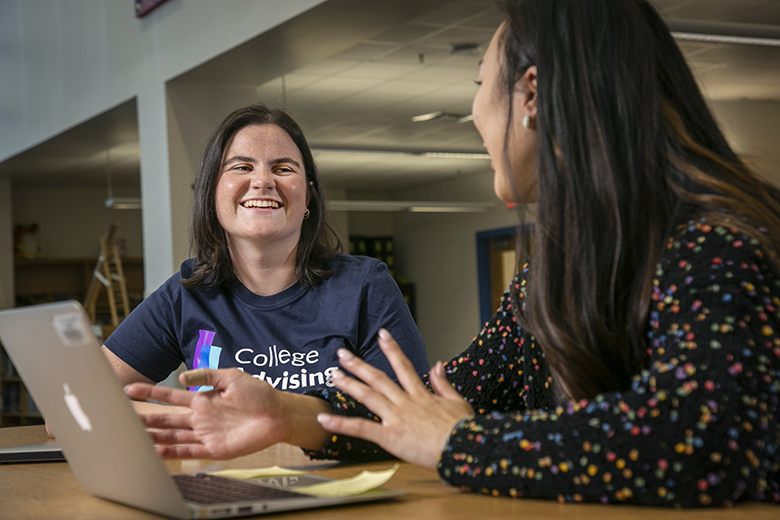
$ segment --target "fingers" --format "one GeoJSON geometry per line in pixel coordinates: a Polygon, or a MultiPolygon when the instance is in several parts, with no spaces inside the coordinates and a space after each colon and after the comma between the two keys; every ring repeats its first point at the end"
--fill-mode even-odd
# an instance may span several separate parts
{"type": "MultiPolygon", "coordinates": [[[[391,403],[383,392],[375,390],[358,380],[347,376],[341,371],[337,371],[333,373],[333,381],[336,388],[345,392],[362,403],[371,411],[381,417],[390,419],[391,414],[391,403]]],[[[386,377],[385,373],[379,372],[385,378],[386,382],[394,388],[396,392],[403,394],[402,390],[386,377]]]]}
{"type": "Polygon", "coordinates": [[[188,412],[187,414],[147,414],[139,415],[147,428],[168,429],[189,429],[192,427],[191,416],[188,412]]]}
{"type": "Polygon", "coordinates": [[[322,413],[317,415],[317,419],[323,428],[332,432],[354,437],[365,439],[381,446],[384,439],[385,433],[380,423],[362,418],[350,418],[329,414],[322,413]]]}
{"type": "Polygon", "coordinates": [[[179,380],[182,385],[186,387],[211,386],[218,388],[224,388],[237,377],[244,373],[233,369],[221,369],[217,370],[204,368],[202,369],[190,370],[186,371],[179,375],[179,380]]]}
{"type": "Polygon", "coordinates": [[[183,372],[179,377],[179,381],[186,387],[209,386],[214,386],[209,383],[208,369],[197,369],[183,372]]]}
{"type": "Polygon", "coordinates": [[[447,379],[441,361],[437,361],[433,368],[429,374],[429,380],[433,389],[437,395],[449,399],[463,400],[463,398],[452,386],[447,379]]]}
{"type": "Polygon", "coordinates": [[[398,344],[387,330],[383,328],[379,332],[379,337],[378,342],[380,347],[391,365],[400,384],[407,392],[412,393],[427,392],[427,390],[422,382],[413,365],[405,355],[398,344]]]}
{"type": "Polygon", "coordinates": [[[191,445],[173,445],[169,446],[165,445],[161,445],[155,446],[156,451],[164,458],[171,459],[215,459],[213,455],[205,446],[193,444],[191,445]]]}
{"type": "Polygon", "coordinates": [[[195,395],[195,393],[163,386],[156,386],[143,383],[132,383],[124,388],[126,394],[135,399],[144,400],[153,400],[170,404],[189,407],[195,395]]]}
{"type": "Polygon", "coordinates": [[[370,365],[346,349],[341,348],[337,352],[340,363],[346,370],[363,381],[365,386],[337,371],[333,374],[335,383],[338,388],[345,391],[371,408],[368,402],[363,399],[369,399],[369,387],[396,404],[404,395],[403,390],[396,384],[382,371],[370,365]],[[353,392],[361,391],[359,395],[353,392]]]}
{"type": "Polygon", "coordinates": [[[195,444],[199,444],[200,440],[194,432],[190,430],[146,430],[155,445],[176,445],[180,444],[184,445],[195,444]]]}

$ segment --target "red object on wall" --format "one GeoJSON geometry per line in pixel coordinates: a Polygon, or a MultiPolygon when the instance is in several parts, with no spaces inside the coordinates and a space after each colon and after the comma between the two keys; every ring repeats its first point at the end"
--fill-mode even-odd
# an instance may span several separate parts
{"type": "Polygon", "coordinates": [[[168,0],[134,0],[135,10],[135,16],[138,18],[144,17],[147,14],[156,8],[160,5],[166,2],[168,0]]]}

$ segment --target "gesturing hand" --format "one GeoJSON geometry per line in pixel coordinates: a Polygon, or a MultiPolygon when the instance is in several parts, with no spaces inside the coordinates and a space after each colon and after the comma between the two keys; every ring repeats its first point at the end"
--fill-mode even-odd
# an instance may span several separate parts
{"type": "Polygon", "coordinates": [[[378,343],[393,368],[402,389],[378,369],[366,363],[345,349],[338,350],[341,366],[364,382],[350,378],[339,371],[334,372],[335,386],[360,401],[382,419],[381,423],[359,418],[348,418],[327,414],[320,414],[317,419],[325,429],[346,435],[366,439],[380,446],[390,453],[405,461],[434,470],[452,429],[459,421],[473,415],[473,409],[448,382],[440,362],[435,365],[429,377],[435,395],[430,392],[422,382],[410,362],[388,331],[381,329],[378,343]]]}
{"type": "MultiPolygon", "coordinates": [[[[209,392],[192,392],[141,383],[130,384],[124,389],[130,397],[137,399],[149,399],[190,408],[190,412],[182,414],[150,414],[141,416],[160,454],[167,458],[191,458],[224,459],[249,454],[282,441],[294,443],[306,448],[317,449],[321,447],[327,434],[316,422],[316,413],[331,410],[327,403],[317,398],[291,394],[275,390],[267,383],[254,378],[236,369],[210,370],[201,371],[206,380],[199,383],[215,387],[209,392]]],[[[185,384],[186,373],[179,377],[185,384]]]]}

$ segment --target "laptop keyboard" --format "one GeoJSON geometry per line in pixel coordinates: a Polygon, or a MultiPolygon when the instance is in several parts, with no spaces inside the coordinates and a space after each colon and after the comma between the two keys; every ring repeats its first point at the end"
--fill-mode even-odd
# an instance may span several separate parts
{"type": "Polygon", "coordinates": [[[178,474],[172,476],[185,500],[201,504],[208,505],[240,501],[253,501],[265,499],[280,499],[301,497],[306,495],[277,488],[262,486],[238,480],[204,474],[190,475],[178,474]]]}

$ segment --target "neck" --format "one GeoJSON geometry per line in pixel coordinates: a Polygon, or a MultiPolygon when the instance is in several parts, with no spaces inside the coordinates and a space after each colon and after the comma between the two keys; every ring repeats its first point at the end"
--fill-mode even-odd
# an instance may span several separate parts
{"type": "Polygon", "coordinates": [[[297,280],[296,270],[297,240],[291,245],[280,247],[278,243],[271,247],[251,247],[229,240],[229,246],[234,273],[240,282],[250,291],[261,296],[269,296],[281,292],[294,284],[297,280]]]}

